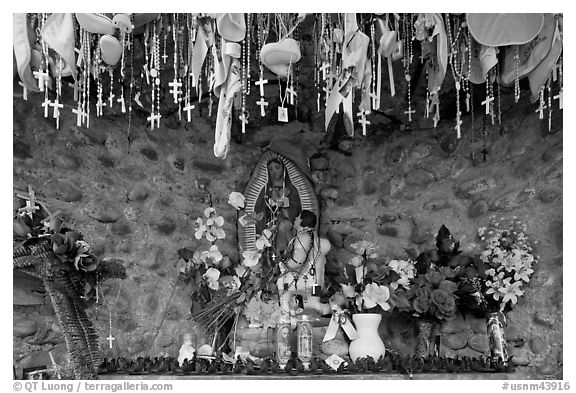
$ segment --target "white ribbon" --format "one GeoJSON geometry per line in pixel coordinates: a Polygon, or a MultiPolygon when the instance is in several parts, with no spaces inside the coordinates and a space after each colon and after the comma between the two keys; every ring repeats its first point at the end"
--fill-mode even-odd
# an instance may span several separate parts
{"type": "Polygon", "coordinates": [[[358,339],[358,334],[347,315],[339,306],[335,306],[333,310],[333,314],[331,320],[324,336],[323,341],[324,342],[331,340],[336,337],[335,336],[340,325],[350,340],[358,339]]]}

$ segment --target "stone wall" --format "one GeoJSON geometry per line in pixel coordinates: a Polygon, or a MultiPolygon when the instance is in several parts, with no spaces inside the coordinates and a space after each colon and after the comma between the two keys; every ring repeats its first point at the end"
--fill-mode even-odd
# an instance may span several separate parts
{"type": "MultiPolygon", "coordinates": [[[[237,262],[235,211],[226,201],[232,190],[242,191],[263,148],[271,139],[286,138],[301,146],[309,157],[322,207],[321,231],[332,243],[327,269],[339,269],[353,253],[350,244],[360,238],[374,243],[378,256],[407,258],[405,248],[417,253],[434,247],[434,236],[444,223],[467,254],[478,251],[477,228],[487,223],[490,215],[519,217],[528,227],[528,233],[538,241],[539,263],[524,296],[508,317],[506,335],[520,373],[528,378],[562,377],[562,264],[562,112],[554,111],[553,130],[548,133],[546,120],[540,121],[525,97],[519,104],[503,106],[502,124],[488,125],[486,161],[479,153],[483,146],[480,117],[477,113],[473,131],[471,117],[465,115],[461,141],[455,140],[452,121],[443,121],[434,130],[427,120],[418,120],[412,131],[402,131],[384,115],[374,115],[366,137],[342,138],[338,150],[326,150],[333,133],[322,132],[323,116],[315,114],[315,102],[301,101],[302,121],[249,127],[241,145],[233,142],[227,160],[213,158],[213,119],[208,118],[205,104],[194,115],[192,123],[180,122],[175,114],[163,120],[161,129],[150,130],[143,113],[134,112],[129,125],[127,116],[114,111],[104,118],[91,117],[91,128],[77,127],[69,107],[61,113],[60,130],[55,130],[53,118],[44,118],[39,96],[30,96],[28,101],[14,98],[13,176],[15,189],[26,190],[29,184],[52,211],[61,210],[69,226],[82,232],[99,257],[121,259],[129,275],[122,285],[117,279],[100,284],[100,303],[88,311],[99,329],[105,356],[177,355],[180,334],[189,328],[190,288],[178,283],[178,249],[207,246],[194,238],[194,224],[208,203],[208,190],[215,208],[225,219],[226,238],[218,244],[223,253],[237,262]],[[108,349],[109,317],[116,340],[113,349],[108,349]]],[[[56,362],[66,362],[65,345],[47,298],[26,305],[14,305],[14,362],[19,367],[50,363],[48,351],[52,351],[56,362]]],[[[477,355],[488,352],[484,321],[458,318],[441,327],[443,355],[477,355]]],[[[389,346],[408,353],[413,349],[414,331],[409,320],[384,318],[380,332],[389,346]]],[[[64,102],[73,102],[65,91],[64,102]]],[[[14,209],[22,202],[14,198],[14,209]]]]}

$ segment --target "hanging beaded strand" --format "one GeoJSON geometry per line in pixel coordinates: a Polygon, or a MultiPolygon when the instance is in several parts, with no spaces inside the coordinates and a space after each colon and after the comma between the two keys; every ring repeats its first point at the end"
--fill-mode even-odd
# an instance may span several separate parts
{"type": "Polygon", "coordinates": [[[408,115],[408,122],[411,123],[412,121],[412,115],[416,110],[412,110],[411,103],[411,86],[410,65],[412,61],[412,27],[411,29],[412,23],[411,24],[412,14],[405,14],[404,19],[403,28],[404,26],[405,48],[404,64],[405,72],[405,79],[407,83],[408,110],[403,112],[408,115]]]}
{"type": "Polygon", "coordinates": [[[515,99],[515,103],[518,103],[520,98],[519,69],[520,62],[519,49],[519,45],[514,45],[515,54],[514,55],[515,73],[514,94],[515,99]]]}
{"type": "Polygon", "coordinates": [[[121,80],[120,87],[120,96],[117,100],[118,103],[120,103],[122,113],[126,113],[126,110],[124,94],[124,86],[123,82],[125,79],[124,66],[125,68],[125,50],[126,34],[122,32],[121,35],[122,48],[122,52],[120,64],[120,76],[121,80]]]}
{"type": "Polygon", "coordinates": [[[371,52],[371,72],[372,74],[370,92],[371,101],[373,110],[377,110],[379,106],[377,101],[376,84],[376,51],[375,30],[375,26],[376,20],[373,20],[370,25],[371,52]]]}
{"type": "Polygon", "coordinates": [[[495,79],[496,79],[497,88],[498,106],[498,124],[501,125],[501,96],[500,75],[500,70],[499,65],[498,63],[495,67],[496,75],[495,79]]]}
{"type": "Polygon", "coordinates": [[[250,25],[250,14],[248,14],[248,20],[245,39],[242,45],[242,55],[241,62],[243,70],[242,69],[241,86],[241,113],[239,119],[241,122],[241,128],[242,134],[246,134],[246,126],[248,119],[249,114],[246,109],[246,97],[248,93],[249,85],[249,57],[250,25]]]}
{"type": "Polygon", "coordinates": [[[157,71],[157,74],[154,79],[154,82],[156,90],[156,128],[160,128],[160,120],[161,116],[160,109],[160,93],[161,89],[160,70],[160,34],[155,34],[156,38],[156,42],[155,46],[156,50],[155,59],[155,67],[157,71]]]}
{"type": "Polygon", "coordinates": [[[497,67],[497,65],[489,71],[488,75],[489,87],[490,107],[490,111],[491,121],[492,125],[495,125],[495,114],[494,91],[495,75],[495,71],[497,67]]]}
{"type": "MultiPolygon", "coordinates": [[[[134,75],[133,61],[134,57],[134,36],[131,31],[128,36],[130,55],[130,82],[129,86],[128,109],[128,122],[127,137],[128,147],[131,143],[131,128],[132,106],[132,101],[134,84],[135,80],[134,75]]],[[[132,12],[130,16],[132,28],[134,25],[134,15],[132,12]]]]}
{"type": "Polygon", "coordinates": [[[84,71],[85,75],[84,84],[84,93],[83,114],[85,117],[86,127],[89,128],[90,124],[90,85],[90,70],[92,66],[91,47],[91,33],[84,31],[86,44],[83,55],[84,61],[84,71]]]}
{"type": "Polygon", "coordinates": [[[549,132],[551,132],[552,120],[552,104],[551,99],[552,101],[551,83],[550,76],[547,81],[547,88],[548,96],[547,100],[548,108],[548,128],[549,132]]]}
{"type": "MultiPolygon", "coordinates": [[[[291,105],[293,105],[295,120],[298,120],[298,94],[297,90],[299,86],[299,64],[301,63],[297,62],[292,65],[292,74],[290,90],[290,95],[291,93],[290,99],[291,105]]],[[[294,38],[297,42],[300,42],[300,27],[301,26],[297,25],[293,32],[294,38]]]]}
{"type": "Polygon", "coordinates": [[[56,128],[58,131],[59,127],[60,109],[64,106],[60,103],[61,93],[61,84],[62,86],[61,77],[63,65],[63,61],[60,55],[57,55],[57,61],[56,59],[57,69],[56,92],[56,98],[52,105],[54,108],[53,116],[56,120],[56,128]]]}

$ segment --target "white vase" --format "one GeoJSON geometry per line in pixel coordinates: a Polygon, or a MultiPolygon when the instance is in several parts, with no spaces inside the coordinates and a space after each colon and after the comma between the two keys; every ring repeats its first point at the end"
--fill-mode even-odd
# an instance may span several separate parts
{"type": "Polygon", "coordinates": [[[378,330],[379,325],[382,318],[381,314],[354,314],[352,317],[353,321],[359,336],[357,339],[351,341],[349,348],[349,354],[353,361],[355,361],[359,358],[363,357],[370,356],[376,361],[385,354],[385,346],[379,335],[378,330]]]}

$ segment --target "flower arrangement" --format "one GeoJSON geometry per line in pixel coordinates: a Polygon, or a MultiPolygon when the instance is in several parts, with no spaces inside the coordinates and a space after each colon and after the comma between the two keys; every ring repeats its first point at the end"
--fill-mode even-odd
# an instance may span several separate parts
{"type": "Polygon", "coordinates": [[[408,293],[411,311],[415,317],[436,321],[440,321],[452,318],[456,312],[456,297],[455,293],[458,286],[453,280],[456,275],[453,269],[449,267],[437,267],[433,265],[424,273],[418,274],[414,279],[413,284],[408,293]]]}
{"type": "Polygon", "coordinates": [[[379,308],[384,311],[390,311],[396,308],[403,309],[408,306],[408,299],[407,295],[411,280],[416,272],[414,263],[410,260],[392,259],[378,265],[373,261],[367,262],[366,253],[362,257],[362,262],[356,266],[355,275],[344,274],[346,282],[340,284],[340,290],[334,295],[340,299],[347,298],[348,302],[348,308],[352,314],[377,312],[379,308]]]}
{"type": "MultiPolygon", "coordinates": [[[[263,263],[265,251],[271,247],[272,228],[265,228],[255,241],[256,249],[243,251],[239,263],[233,263],[228,256],[222,254],[216,242],[226,237],[223,228],[224,220],[211,205],[204,212],[204,217],[199,217],[196,221],[195,239],[206,239],[210,244],[196,250],[186,263],[182,270],[186,277],[193,278],[194,288],[192,298],[192,317],[208,332],[216,331],[234,316],[238,317],[240,313],[244,314],[251,323],[258,326],[275,326],[278,319],[275,310],[280,310],[277,299],[270,295],[269,283],[274,283],[275,270],[268,267],[263,263]]],[[[260,219],[257,215],[245,213],[245,198],[240,192],[231,192],[227,202],[238,211],[239,225],[247,225],[260,219]]]]}
{"type": "Polygon", "coordinates": [[[480,253],[480,258],[485,265],[485,279],[483,287],[483,297],[487,304],[488,309],[503,311],[512,307],[517,303],[519,297],[523,295],[523,287],[530,281],[530,277],[534,272],[533,266],[538,260],[533,247],[526,234],[526,226],[515,216],[509,218],[502,217],[498,220],[493,216],[488,226],[479,228],[478,233],[485,249],[480,253]]]}

